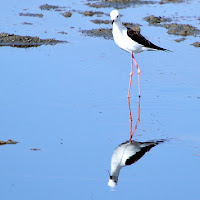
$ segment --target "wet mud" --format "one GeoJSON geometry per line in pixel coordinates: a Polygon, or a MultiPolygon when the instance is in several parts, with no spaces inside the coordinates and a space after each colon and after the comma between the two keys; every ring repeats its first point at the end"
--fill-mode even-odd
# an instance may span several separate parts
{"type": "Polygon", "coordinates": [[[71,17],[72,15],[72,13],[70,12],[69,12],[62,13],[63,16],[67,18],[71,17]]]}
{"type": "Polygon", "coordinates": [[[31,17],[35,17],[42,18],[43,16],[43,14],[39,14],[29,13],[19,13],[20,16],[31,17]]]}
{"type": "Polygon", "coordinates": [[[176,35],[187,36],[193,36],[191,35],[195,36],[200,34],[200,30],[195,27],[188,24],[181,24],[173,23],[171,24],[167,24],[163,26],[167,29],[168,29],[167,33],[170,34],[176,35]]]}
{"type": "Polygon", "coordinates": [[[36,47],[43,45],[54,45],[60,43],[67,43],[67,41],[63,41],[52,39],[40,39],[39,37],[23,36],[11,34],[5,33],[0,33],[0,46],[8,46],[21,48],[36,47]]]}
{"type": "Polygon", "coordinates": [[[185,1],[183,0],[161,0],[160,4],[169,3],[180,3],[185,1]]]}
{"type": "Polygon", "coordinates": [[[103,0],[99,2],[90,3],[86,3],[87,6],[97,8],[103,8],[112,7],[118,9],[126,8],[131,6],[147,4],[154,4],[158,3],[154,1],[149,1],[133,0],[103,0]]]}
{"type": "Polygon", "coordinates": [[[0,145],[12,144],[16,144],[20,142],[15,141],[8,139],[10,140],[4,141],[0,141],[0,145]]]}
{"type": "Polygon", "coordinates": [[[190,45],[193,45],[195,47],[200,47],[200,42],[195,42],[190,45]]]}
{"type": "Polygon", "coordinates": [[[45,5],[41,5],[40,8],[42,10],[46,10],[51,11],[49,10],[60,11],[64,11],[62,10],[66,7],[62,7],[55,5],[43,4],[45,5]]]}
{"type": "Polygon", "coordinates": [[[99,29],[83,30],[80,31],[86,36],[95,37],[103,37],[105,39],[112,39],[112,29],[99,28],[99,29]]]}
{"type": "Polygon", "coordinates": [[[79,13],[85,15],[83,16],[87,16],[91,17],[95,15],[95,16],[100,17],[104,15],[109,16],[109,14],[107,14],[101,11],[83,11],[85,12],[79,11],[79,13]]]}
{"type": "Polygon", "coordinates": [[[40,151],[42,149],[34,148],[29,149],[32,151],[40,151]]]}
{"type": "MultiPolygon", "coordinates": [[[[106,28],[99,28],[99,29],[83,30],[81,30],[82,33],[87,36],[94,37],[102,37],[109,40],[109,39],[113,39],[112,33],[112,29],[108,28],[110,29],[106,28]]],[[[140,27],[137,25],[130,23],[123,23],[124,26],[131,28],[136,31],[140,32],[140,27]]]]}
{"type": "Polygon", "coordinates": [[[195,27],[188,24],[183,24],[171,23],[167,23],[172,21],[172,19],[168,18],[161,17],[157,17],[153,15],[152,15],[144,18],[144,20],[148,22],[151,25],[162,27],[163,27],[169,30],[166,32],[169,34],[184,36],[195,36],[200,34],[200,30],[195,27]]]}
{"type": "Polygon", "coordinates": [[[186,38],[182,38],[174,40],[175,41],[179,43],[180,42],[184,41],[186,38]]]}
{"type": "Polygon", "coordinates": [[[171,22],[172,20],[172,19],[159,16],[157,17],[153,15],[151,15],[144,18],[144,20],[148,22],[150,24],[156,25],[157,24],[165,22],[171,22]]]}
{"type": "Polygon", "coordinates": [[[92,22],[96,24],[111,24],[111,21],[109,20],[104,20],[97,19],[93,20],[89,20],[92,22]]]}

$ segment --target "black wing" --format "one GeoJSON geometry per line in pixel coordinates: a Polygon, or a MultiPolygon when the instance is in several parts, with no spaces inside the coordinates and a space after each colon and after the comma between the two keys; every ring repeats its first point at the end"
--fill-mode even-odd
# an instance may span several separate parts
{"type": "Polygon", "coordinates": [[[144,46],[145,47],[158,50],[167,51],[168,51],[168,50],[157,46],[152,43],[143,36],[138,32],[133,30],[134,29],[127,28],[127,34],[131,39],[144,46]]]}

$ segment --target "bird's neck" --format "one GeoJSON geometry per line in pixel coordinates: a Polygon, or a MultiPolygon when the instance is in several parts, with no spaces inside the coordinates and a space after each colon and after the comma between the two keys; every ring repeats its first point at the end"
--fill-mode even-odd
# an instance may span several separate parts
{"type": "Polygon", "coordinates": [[[122,24],[121,20],[119,19],[117,20],[113,23],[113,29],[117,30],[117,28],[120,32],[121,31],[125,28],[124,27],[122,24]]]}

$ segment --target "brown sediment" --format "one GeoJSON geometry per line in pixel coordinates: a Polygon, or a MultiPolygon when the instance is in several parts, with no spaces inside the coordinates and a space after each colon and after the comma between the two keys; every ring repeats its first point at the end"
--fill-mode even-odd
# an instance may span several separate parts
{"type": "MultiPolygon", "coordinates": [[[[83,30],[81,30],[82,33],[87,36],[96,37],[102,37],[106,39],[111,39],[113,38],[112,33],[112,29],[104,28],[99,28],[99,29],[83,30]]],[[[129,23],[125,23],[127,27],[129,24],[129,27],[135,30],[136,31],[140,32],[140,27],[138,26],[134,26],[134,25],[129,23]]]]}
{"type": "Polygon", "coordinates": [[[0,145],[11,144],[16,144],[20,142],[15,141],[8,139],[10,140],[4,141],[0,141],[0,145]]]}
{"type": "Polygon", "coordinates": [[[112,7],[118,9],[126,8],[126,7],[138,5],[149,4],[154,4],[158,3],[156,2],[152,0],[153,1],[149,1],[133,0],[103,0],[99,2],[90,3],[86,3],[89,7],[100,8],[112,7]]]}
{"type": "Polygon", "coordinates": [[[62,13],[63,16],[67,18],[71,17],[72,15],[72,13],[70,12],[69,12],[62,13]]]}
{"type": "Polygon", "coordinates": [[[159,16],[157,17],[153,15],[151,15],[144,18],[144,20],[148,22],[150,24],[158,24],[164,22],[171,22],[172,20],[172,19],[159,16]]]}
{"type": "Polygon", "coordinates": [[[37,17],[42,18],[43,16],[43,14],[27,13],[19,13],[20,16],[24,16],[33,17],[37,17]]]}
{"type": "Polygon", "coordinates": [[[168,34],[179,35],[184,36],[188,36],[192,35],[195,36],[200,33],[200,30],[195,27],[188,24],[181,24],[174,23],[170,24],[165,24],[164,27],[169,30],[167,32],[168,34]]]}
{"type": "Polygon", "coordinates": [[[35,47],[43,45],[54,45],[58,43],[65,43],[68,41],[63,41],[52,39],[40,39],[39,37],[23,36],[11,34],[5,33],[0,33],[0,46],[6,46],[17,47],[22,48],[35,47]]]}
{"type": "Polygon", "coordinates": [[[173,41],[180,42],[181,42],[185,40],[187,38],[179,38],[181,39],[176,39],[173,41]]]}
{"type": "Polygon", "coordinates": [[[190,45],[193,45],[195,47],[200,47],[200,42],[195,42],[190,45]]]}
{"type": "Polygon", "coordinates": [[[60,11],[64,10],[62,9],[66,7],[62,7],[55,5],[43,4],[45,5],[41,5],[40,8],[42,10],[49,10],[60,11]]]}
{"type": "Polygon", "coordinates": [[[34,148],[29,149],[32,151],[40,151],[42,149],[34,148]]]}

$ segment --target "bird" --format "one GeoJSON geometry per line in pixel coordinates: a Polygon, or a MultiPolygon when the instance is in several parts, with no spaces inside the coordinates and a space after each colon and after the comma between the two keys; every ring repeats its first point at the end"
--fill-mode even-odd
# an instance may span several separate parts
{"type": "Polygon", "coordinates": [[[159,144],[166,141],[165,139],[161,139],[159,140],[155,140],[144,142],[140,142],[132,140],[131,142],[128,141],[121,144],[114,150],[111,160],[111,170],[109,173],[109,177],[108,186],[110,186],[112,188],[116,187],[118,180],[119,174],[122,167],[130,165],[136,162],[145,155],[145,153],[149,151],[152,147],[154,147],[159,144]]]}
{"type": "Polygon", "coordinates": [[[127,27],[123,26],[120,18],[120,14],[118,10],[111,10],[110,15],[113,27],[112,30],[113,38],[115,42],[119,47],[127,52],[131,53],[131,66],[130,79],[128,93],[128,99],[130,96],[130,91],[132,78],[133,72],[133,60],[135,64],[137,69],[138,77],[138,81],[139,97],[141,96],[140,87],[140,74],[141,72],[139,67],[133,54],[139,53],[145,51],[155,50],[168,51],[167,49],[159,47],[152,43],[139,33],[139,32],[127,27]]]}

